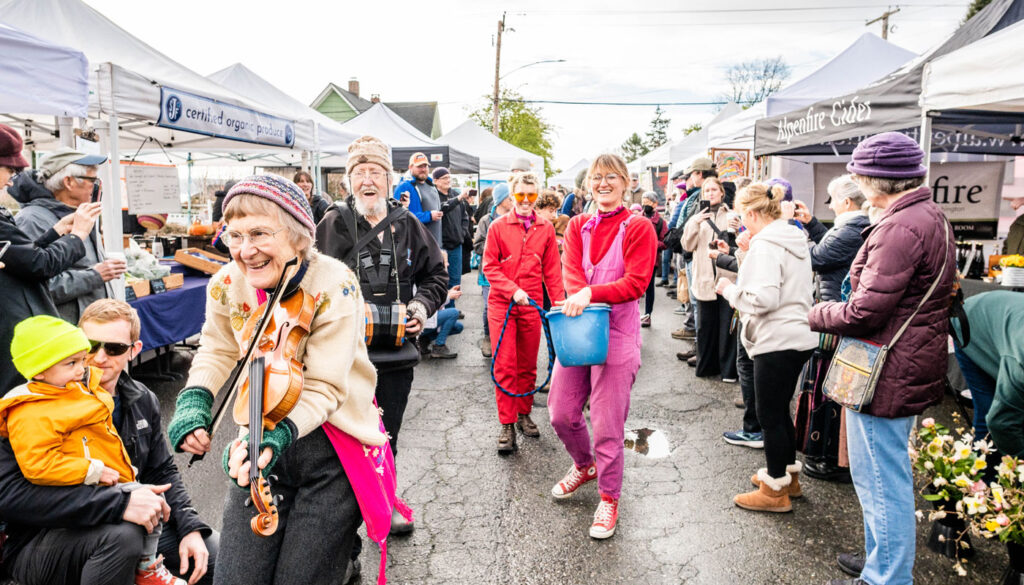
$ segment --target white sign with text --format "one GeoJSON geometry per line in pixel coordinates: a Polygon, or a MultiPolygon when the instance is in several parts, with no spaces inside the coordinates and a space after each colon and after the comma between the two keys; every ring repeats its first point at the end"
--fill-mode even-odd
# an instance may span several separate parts
{"type": "Polygon", "coordinates": [[[126,165],[125,170],[125,178],[129,212],[135,215],[157,213],[177,213],[181,211],[180,193],[181,193],[180,181],[177,168],[160,166],[126,165]]]}

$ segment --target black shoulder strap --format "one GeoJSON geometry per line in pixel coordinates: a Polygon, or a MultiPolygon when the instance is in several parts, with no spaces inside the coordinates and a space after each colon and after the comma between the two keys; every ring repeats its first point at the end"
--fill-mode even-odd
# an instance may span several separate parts
{"type": "MultiPolygon", "coordinates": [[[[344,260],[347,265],[352,266],[355,259],[359,253],[367,244],[387,227],[403,212],[405,208],[401,206],[395,206],[386,217],[356,241],[349,253],[344,260]]],[[[353,235],[357,235],[356,226],[355,212],[350,206],[349,210],[353,215],[353,235]]]]}

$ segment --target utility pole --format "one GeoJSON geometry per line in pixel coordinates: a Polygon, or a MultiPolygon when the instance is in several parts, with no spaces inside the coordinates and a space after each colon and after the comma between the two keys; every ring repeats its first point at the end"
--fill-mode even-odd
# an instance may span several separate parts
{"type": "Polygon", "coordinates": [[[495,136],[499,136],[499,89],[500,67],[501,40],[505,25],[505,13],[503,13],[502,18],[498,23],[496,42],[496,55],[495,66],[494,89],[492,109],[493,118],[492,125],[492,132],[495,136]]]}
{"type": "Polygon", "coordinates": [[[882,39],[887,40],[887,37],[889,29],[889,17],[899,12],[900,8],[898,7],[894,10],[888,10],[879,17],[866,22],[866,27],[880,21],[882,22],[882,39]]]}

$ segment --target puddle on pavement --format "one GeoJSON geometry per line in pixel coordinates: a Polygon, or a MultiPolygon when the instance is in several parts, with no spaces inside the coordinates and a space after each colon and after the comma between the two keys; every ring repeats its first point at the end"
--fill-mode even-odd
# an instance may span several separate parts
{"type": "Polygon", "coordinates": [[[664,432],[657,430],[644,428],[635,430],[626,430],[624,444],[626,449],[636,452],[649,458],[662,458],[670,456],[671,450],[667,436],[664,432]]]}

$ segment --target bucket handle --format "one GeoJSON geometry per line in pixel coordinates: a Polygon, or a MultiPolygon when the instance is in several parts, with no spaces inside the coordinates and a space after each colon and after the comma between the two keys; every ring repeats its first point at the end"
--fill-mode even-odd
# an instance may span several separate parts
{"type": "Polygon", "coordinates": [[[540,386],[529,392],[518,394],[509,391],[500,385],[495,375],[495,364],[512,310],[516,305],[515,301],[511,301],[506,313],[497,345],[494,350],[494,354],[491,365],[491,376],[496,388],[508,396],[517,398],[530,396],[536,393],[550,382],[552,376],[553,366],[556,358],[556,354],[551,336],[549,323],[543,308],[537,304],[534,300],[530,299],[529,304],[537,310],[540,315],[543,329],[547,343],[548,353],[548,360],[547,375],[545,380],[540,386]]]}

